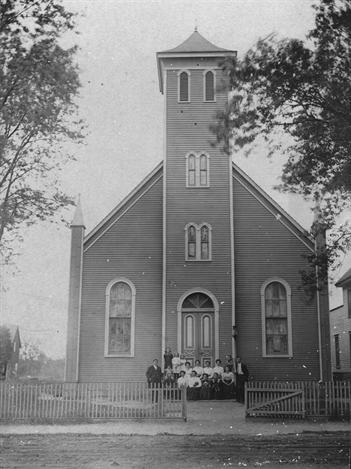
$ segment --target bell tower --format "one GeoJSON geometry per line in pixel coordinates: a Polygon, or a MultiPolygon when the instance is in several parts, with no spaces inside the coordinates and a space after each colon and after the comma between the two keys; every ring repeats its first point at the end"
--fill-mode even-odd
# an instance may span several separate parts
{"type": "Polygon", "coordinates": [[[228,56],[236,56],[235,51],[220,48],[209,42],[195,29],[191,36],[176,48],[157,53],[160,90],[164,95],[165,103],[163,234],[163,347],[169,346],[172,350],[185,354],[190,360],[210,358],[211,362],[219,356],[233,352],[232,328],[235,323],[234,282],[234,245],[233,230],[232,165],[231,158],[212,145],[216,138],[209,127],[215,122],[217,113],[225,108],[228,98],[224,73],[219,62],[228,56]],[[208,319],[202,324],[205,304],[213,306],[208,308],[208,319]],[[189,314],[185,313],[192,300],[194,306],[189,314]]]}

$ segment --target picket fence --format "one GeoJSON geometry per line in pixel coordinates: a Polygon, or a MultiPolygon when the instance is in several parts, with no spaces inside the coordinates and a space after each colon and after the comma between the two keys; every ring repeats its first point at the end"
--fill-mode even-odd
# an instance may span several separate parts
{"type": "Polygon", "coordinates": [[[259,382],[251,381],[246,383],[245,392],[245,409],[246,417],[267,417],[290,418],[316,418],[321,417],[332,419],[351,420],[351,381],[343,382],[325,382],[303,381],[286,382],[278,381],[261,381],[259,382]]]}
{"type": "Polygon", "coordinates": [[[87,421],[119,419],[187,419],[186,394],[175,387],[150,387],[144,382],[96,383],[43,383],[31,384],[2,382],[0,386],[0,421],[45,422],[74,421],[87,421]]]}

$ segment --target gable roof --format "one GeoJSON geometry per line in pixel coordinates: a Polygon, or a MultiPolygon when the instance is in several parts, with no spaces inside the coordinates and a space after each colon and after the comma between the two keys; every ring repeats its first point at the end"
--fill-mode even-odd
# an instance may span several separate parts
{"type": "Polygon", "coordinates": [[[138,200],[140,196],[151,187],[158,180],[159,180],[163,173],[163,162],[160,162],[127,196],[99,223],[84,237],[84,249],[88,249],[95,241],[96,237],[100,237],[100,231],[104,232],[109,229],[115,218],[123,215],[123,213],[131,207],[134,200],[138,200]]]}
{"type": "Polygon", "coordinates": [[[196,30],[184,41],[176,47],[159,53],[172,54],[182,53],[203,52],[215,53],[218,52],[233,52],[232,50],[228,50],[217,46],[212,43],[205,38],[196,30]]]}
{"type": "MultiPolygon", "coordinates": [[[[234,163],[232,163],[233,177],[240,181],[262,205],[275,216],[277,220],[281,223],[299,239],[309,249],[314,253],[314,242],[309,235],[309,233],[258,185],[241,169],[234,163]]],[[[84,249],[87,249],[122,216],[135,202],[163,176],[163,162],[160,162],[125,198],[97,225],[84,237],[84,249]]]]}
{"type": "Polygon", "coordinates": [[[342,287],[349,283],[351,283],[351,268],[347,270],[335,284],[336,287],[342,287]]]}
{"type": "Polygon", "coordinates": [[[314,252],[314,241],[310,236],[308,232],[272,198],[257,184],[240,168],[233,162],[232,164],[233,172],[233,177],[237,179],[239,182],[244,183],[244,185],[255,198],[269,211],[275,216],[277,220],[281,223],[301,241],[310,251],[314,252]]]}

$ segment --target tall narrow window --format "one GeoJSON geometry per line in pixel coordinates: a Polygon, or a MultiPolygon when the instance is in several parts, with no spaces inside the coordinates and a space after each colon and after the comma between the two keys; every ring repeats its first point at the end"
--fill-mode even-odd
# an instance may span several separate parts
{"type": "Polygon", "coordinates": [[[339,334],[335,334],[334,336],[335,354],[335,365],[336,369],[340,369],[341,365],[340,356],[340,339],[339,334]]]}
{"type": "Polygon", "coordinates": [[[351,318],[351,289],[347,289],[347,300],[348,314],[348,318],[351,318]]]}
{"type": "Polygon", "coordinates": [[[291,298],[290,288],[286,282],[276,280],[274,281],[266,282],[261,289],[262,304],[263,334],[263,352],[264,356],[292,356],[291,331],[291,298]]]}
{"type": "Polygon", "coordinates": [[[277,282],[272,282],[266,289],[265,302],[266,300],[266,349],[268,354],[271,355],[276,353],[285,355],[288,351],[287,328],[287,311],[286,292],[284,286],[277,282]]]}
{"type": "Polygon", "coordinates": [[[188,185],[191,186],[195,186],[196,184],[196,158],[194,154],[190,154],[188,158],[188,185]]]}
{"type": "Polygon", "coordinates": [[[186,260],[197,261],[205,261],[211,260],[211,226],[205,223],[198,225],[191,223],[185,227],[185,250],[186,248],[185,258],[186,260]]]}
{"type": "Polygon", "coordinates": [[[201,239],[201,259],[204,260],[208,260],[209,256],[209,230],[207,226],[202,226],[201,229],[200,233],[201,239]]]}
{"type": "Polygon", "coordinates": [[[196,230],[195,226],[191,225],[188,228],[188,258],[191,259],[196,259],[196,230]]]}
{"type": "Polygon", "coordinates": [[[134,316],[135,290],[134,286],[128,281],[124,280],[117,280],[109,284],[106,291],[106,332],[105,355],[110,356],[131,356],[134,352],[134,316]]]}
{"type": "Polygon", "coordinates": [[[188,102],[189,100],[189,76],[187,72],[184,71],[180,73],[179,78],[179,101],[182,102],[188,102]]]}
{"type": "Polygon", "coordinates": [[[210,158],[208,154],[203,152],[197,153],[191,152],[185,156],[186,160],[186,187],[196,188],[200,188],[209,187],[209,162],[210,158]]]}
{"type": "Polygon", "coordinates": [[[204,85],[205,97],[205,101],[214,101],[215,99],[215,85],[214,74],[212,71],[208,71],[207,73],[206,71],[204,78],[205,82],[204,85]]]}
{"type": "Polygon", "coordinates": [[[200,157],[200,186],[207,186],[208,184],[207,178],[208,166],[208,159],[207,155],[203,154],[201,154],[200,157]]]}

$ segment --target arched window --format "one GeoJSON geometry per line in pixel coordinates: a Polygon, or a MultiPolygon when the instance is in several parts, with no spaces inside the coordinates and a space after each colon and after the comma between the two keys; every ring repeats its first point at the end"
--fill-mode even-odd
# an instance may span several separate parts
{"type": "Polygon", "coordinates": [[[196,231],[197,231],[195,226],[191,224],[188,228],[187,232],[188,236],[187,236],[188,258],[191,259],[196,259],[196,240],[197,236],[196,231]]]}
{"type": "Polygon", "coordinates": [[[179,92],[179,96],[178,97],[180,102],[186,102],[190,101],[189,94],[189,88],[190,80],[188,72],[184,71],[182,71],[179,75],[179,86],[178,88],[179,92]]]}
{"type": "Polygon", "coordinates": [[[208,154],[203,152],[199,153],[192,152],[185,155],[186,161],[186,187],[198,188],[209,187],[209,160],[210,158],[208,154]]]}
{"type": "Polygon", "coordinates": [[[202,226],[200,232],[201,252],[201,259],[204,260],[208,260],[209,256],[209,228],[206,226],[202,226]]]}
{"type": "Polygon", "coordinates": [[[208,173],[208,158],[206,154],[201,154],[200,157],[200,186],[206,186],[208,185],[208,181],[207,177],[208,173]]]}
{"type": "Polygon", "coordinates": [[[185,259],[192,261],[206,261],[211,260],[211,226],[205,223],[198,225],[192,223],[185,226],[185,259]]]}
{"type": "Polygon", "coordinates": [[[188,158],[188,186],[195,186],[196,184],[196,157],[194,154],[190,154],[188,158]]]}
{"type": "Polygon", "coordinates": [[[106,315],[105,338],[105,356],[133,356],[134,352],[134,327],[135,305],[135,287],[128,279],[116,279],[108,284],[106,291],[106,315]]]}
{"type": "Polygon", "coordinates": [[[271,279],[263,284],[261,289],[262,311],[263,333],[263,356],[292,356],[292,342],[291,319],[291,290],[287,282],[281,279],[271,279]]]}
{"type": "Polygon", "coordinates": [[[204,75],[204,97],[205,101],[211,101],[211,102],[215,101],[215,79],[214,72],[212,71],[207,71],[204,75]]]}

